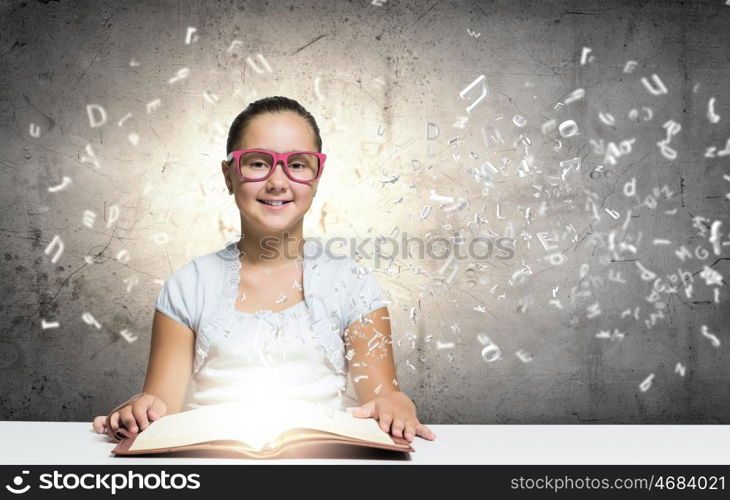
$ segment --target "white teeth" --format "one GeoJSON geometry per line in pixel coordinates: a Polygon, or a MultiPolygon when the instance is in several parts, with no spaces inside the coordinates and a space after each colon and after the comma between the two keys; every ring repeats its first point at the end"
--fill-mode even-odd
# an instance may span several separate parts
{"type": "Polygon", "coordinates": [[[275,206],[279,206],[284,204],[284,202],[282,201],[271,201],[261,200],[266,204],[275,206]]]}

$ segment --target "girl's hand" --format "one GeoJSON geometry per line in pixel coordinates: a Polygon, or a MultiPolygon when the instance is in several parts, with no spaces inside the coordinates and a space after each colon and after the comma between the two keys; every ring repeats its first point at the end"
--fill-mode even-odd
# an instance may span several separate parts
{"type": "Polygon", "coordinates": [[[94,429],[97,433],[105,433],[116,439],[130,438],[147,428],[151,422],[159,419],[167,413],[167,405],[159,398],[150,394],[143,393],[134,397],[113,410],[109,416],[99,416],[95,417],[92,424],[94,429]]]}
{"type": "Polygon", "coordinates": [[[383,431],[390,432],[397,437],[403,437],[411,443],[417,434],[432,441],[437,437],[428,427],[420,423],[416,416],[416,408],[414,403],[407,395],[400,391],[393,391],[377,397],[358,407],[353,408],[352,415],[359,418],[374,418],[378,420],[383,431]]]}

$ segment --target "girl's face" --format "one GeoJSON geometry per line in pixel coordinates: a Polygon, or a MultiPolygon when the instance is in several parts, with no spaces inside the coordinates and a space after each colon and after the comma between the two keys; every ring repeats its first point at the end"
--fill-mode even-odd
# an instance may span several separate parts
{"type": "MultiPolygon", "coordinates": [[[[270,177],[263,181],[241,181],[234,165],[223,161],[222,168],[227,186],[233,190],[237,206],[246,222],[255,227],[261,233],[272,232],[293,231],[309,209],[319,181],[309,184],[294,182],[286,176],[282,164],[278,163],[270,177]],[[274,210],[260,200],[291,200],[274,210]]],[[[294,112],[268,113],[256,117],[249,123],[234,149],[262,149],[280,153],[295,151],[317,151],[314,134],[306,120],[294,112]]]]}

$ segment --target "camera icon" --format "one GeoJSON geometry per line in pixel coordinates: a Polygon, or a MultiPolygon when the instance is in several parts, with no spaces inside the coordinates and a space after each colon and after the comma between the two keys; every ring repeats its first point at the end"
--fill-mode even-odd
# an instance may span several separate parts
{"type": "MultiPolygon", "coordinates": [[[[14,477],[12,482],[15,487],[8,485],[5,486],[7,490],[14,494],[23,494],[27,492],[30,488],[32,487],[28,484],[23,487],[24,478],[20,475],[14,477]]],[[[29,474],[29,470],[23,470],[21,474],[29,474]]]]}

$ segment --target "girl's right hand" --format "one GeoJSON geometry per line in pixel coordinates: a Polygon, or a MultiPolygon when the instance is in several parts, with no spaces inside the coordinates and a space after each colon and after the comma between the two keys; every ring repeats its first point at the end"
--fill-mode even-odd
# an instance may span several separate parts
{"type": "Polygon", "coordinates": [[[111,437],[115,439],[131,438],[148,427],[151,421],[155,421],[167,414],[167,407],[163,400],[151,394],[141,393],[116,408],[107,416],[96,416],[93,421],[93,428],[98,433],[106,433],[111,437]]]}

